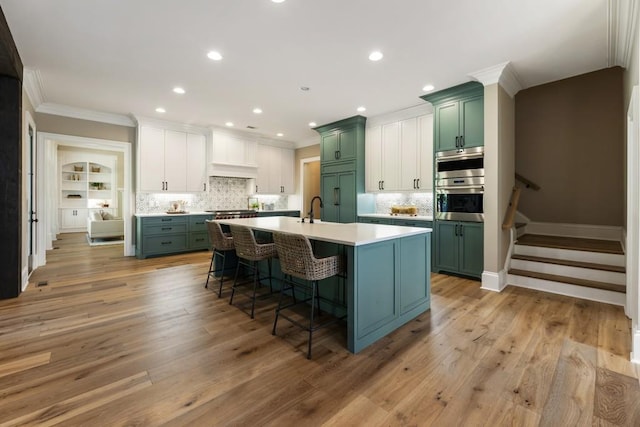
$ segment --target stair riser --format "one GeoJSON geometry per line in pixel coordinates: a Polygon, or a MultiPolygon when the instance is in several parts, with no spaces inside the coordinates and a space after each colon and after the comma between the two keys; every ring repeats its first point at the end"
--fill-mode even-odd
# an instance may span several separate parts
{"type": "Polygon", "coordinates": [[[625,266],[625,260],[624,255],[603,253],[569,250],[534,246],[516,245],[514,247],[514,253],[520,255],[525,255],[550,258],[583,262],[602,264],[616,266],[625,266]]]}
{"type": "Polygon", "coordinates": [[[622,306],[625,306],[626,294],[622,293],[573,285],[557,282],[515,275],[509,274],[507,280],[508,284],[515,286],[563,295],[622,306]]]}
{"type": "Polygon", "coordinates": [[[541,262],[511,259],[511,268],[530,271],[577,278],[621,285],[626,285],[626,275],[622,273],[568,266],[541,262]]]}

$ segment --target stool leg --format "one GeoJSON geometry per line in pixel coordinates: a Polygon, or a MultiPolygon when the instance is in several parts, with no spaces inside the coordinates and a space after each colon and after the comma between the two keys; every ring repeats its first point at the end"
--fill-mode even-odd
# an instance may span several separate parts
{"type": "Polygon", "coordinates": [[[273,293],[272,278],[272,258],[269,258],[268,261],[268,267],[269,279],[270,293],[273,293]]]}
{"type": "Polygon", "coordinates": [[[259,273],[258,267],[258,263],[257,261],[253,261],[254,277],[254,283],[252,299],[251,316],[249,316],[253,319],[254,318],[254,314],[256,295],[258,285],[259,273]]]}
{"type": "Polygon", "coordinates": [[[208,288],[208,283],[211,276],[213,267],[215,254],[215,250],[213,250],[210,265],[207,280],[205,284],[205,288],[208,288]]]}
{"type": "Polygon", "coordinates": [[[238,262],[234,279],[234,283],[233,283],[231,295],[229,303],[231,305],[233,301],[233,298],[235,293],[237,282],[239,271],[240,266],[240,262],[238,262]]]}
{"type": "Polygon", "coordinates": [[[316,285],[316,299],[318,316],[320,316],[322,313],[320,309],[320,299],[319,290],[319,286],[316,285]]]}
{"type": "Polygon", "coordinates": [[[220,275],[220,281],[218,295],[219,299],[221,297],[223,285],[224,278],[225,264],[226,258],[226,254],[224,253],[223,252],[221,256],[222,258],[222,269],[220,275]]]}
{"type": "Polygon", "coordinates": [[[276,335],[276,330],[279,314],[281,307],[283,297],[285,290],[285,285],[287,278],[286,280],[287,275],[283,275],[282,285],[281,288],[278,303],[278,305],[276,309],[274,322],[272,331],[272,335],[276,335]]]}
{"type": "Polygon", "coordinates": [[[310,316],[309,329],[308,348],[307,359],[311,359],[312,338],[313,330],[314,311],[315,307],[315,303],[314,299],[315,299],[317,283],[316,281],[312,281],[312,294],[311,309],[310,316]]]}

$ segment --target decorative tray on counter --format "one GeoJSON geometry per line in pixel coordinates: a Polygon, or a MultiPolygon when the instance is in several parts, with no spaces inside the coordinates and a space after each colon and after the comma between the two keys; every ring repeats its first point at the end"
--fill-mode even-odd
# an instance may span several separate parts
{"type": "Polygon", "coordinates": [[[392,206],[391,209],[391,215],[404,215],[417,216],[418,212],[418,208],[415,206],[392,206]]]}
{"type": "Polygon", "coordinates": [[[187,211],[166,211],[166,214],[186,214],[189,212],[187,211]]]}

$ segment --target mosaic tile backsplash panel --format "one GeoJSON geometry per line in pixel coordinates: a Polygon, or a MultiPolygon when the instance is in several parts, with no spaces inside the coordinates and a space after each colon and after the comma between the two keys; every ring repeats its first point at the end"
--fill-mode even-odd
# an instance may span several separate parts
{"type": "Polygon", "coordinates": [[[390,214],[392,206],[403,206],[410,205],[418,207],[418,215],[423,216],[433,216],[433,193],[380,193],[375,196],[376,213],[381,214],[390,214]]]}
{"type": "Polygon", "coordinates": [[[268,205],[273,205],[273,209],[287,209],[288,203],[287,196],[260,196],[250,195],[248,190],[249,180],[242,178],[218,177],[209,177],[209,191],[197,193],[174,194],[156,193],[136,193],[136,213],[158,213],[167,212],[172,201],[180,201],[186,211],[193,211],[243,209],[247,209],[248,197],[257,198],[259,203],[264,203],[268,205]]]}

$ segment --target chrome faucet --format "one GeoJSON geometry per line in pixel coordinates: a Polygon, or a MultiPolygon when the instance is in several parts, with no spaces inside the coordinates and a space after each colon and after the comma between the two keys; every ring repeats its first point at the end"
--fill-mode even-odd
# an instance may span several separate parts
{"type": "Polygon", "coordinates": [[[314,223],[314,217],[313,204],[316,199],[318,199],[320,202],[320,208],[323,208],[323,204],[322,200],[320,196],[315,196],[311,199],[310,206],[310,210],[308,213],[309,217],[309,221],[310,223],[314,223]]]}

